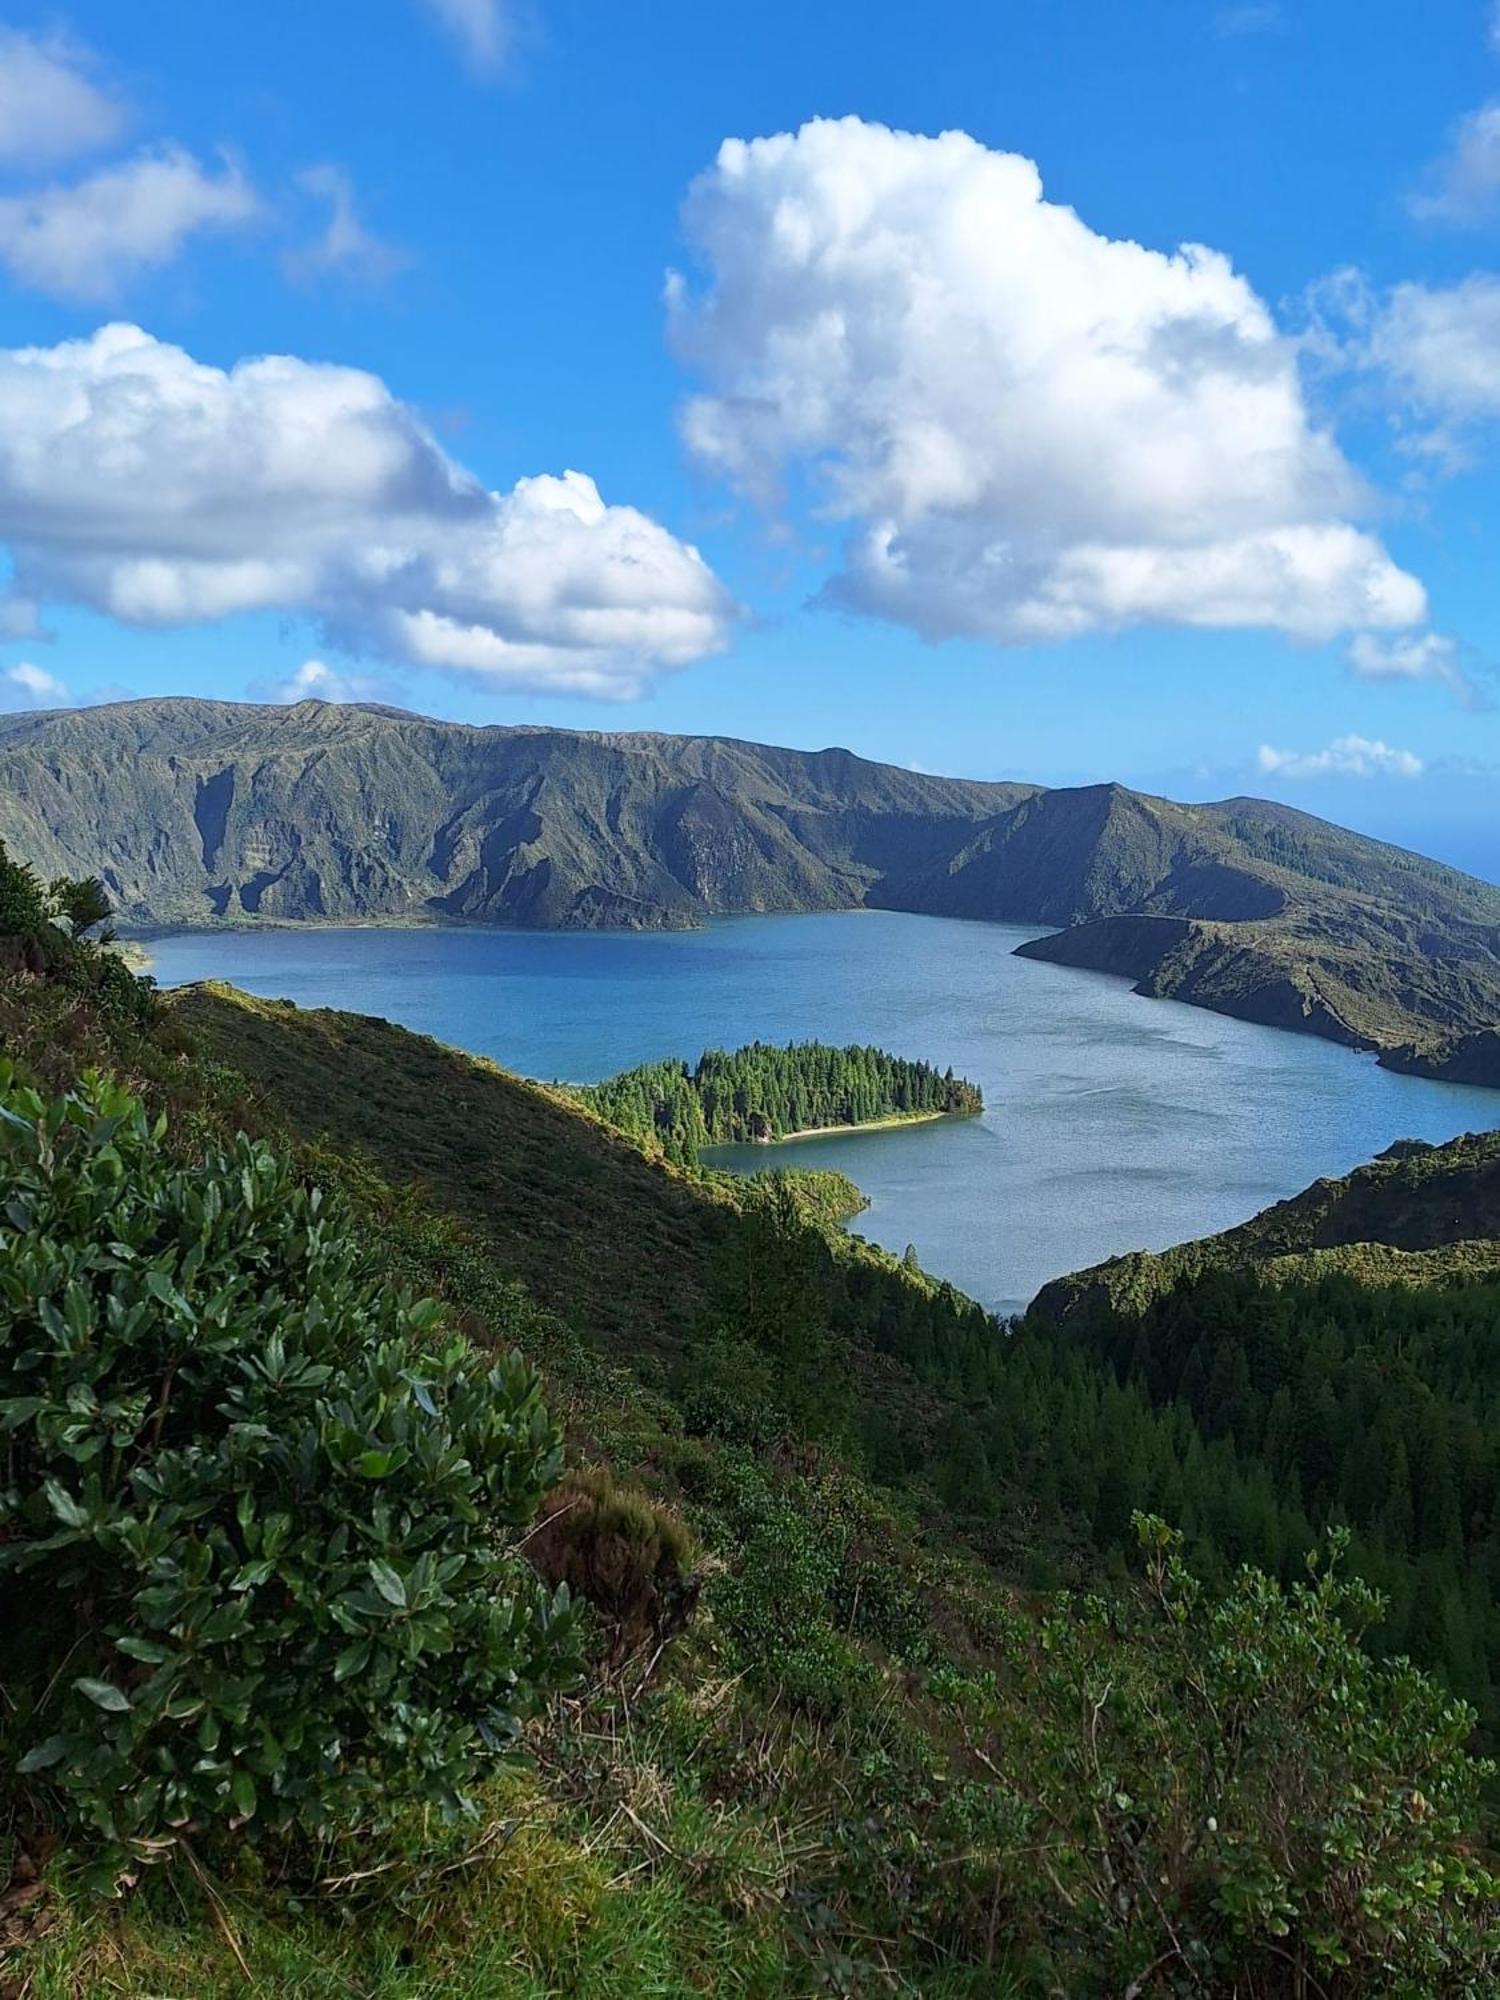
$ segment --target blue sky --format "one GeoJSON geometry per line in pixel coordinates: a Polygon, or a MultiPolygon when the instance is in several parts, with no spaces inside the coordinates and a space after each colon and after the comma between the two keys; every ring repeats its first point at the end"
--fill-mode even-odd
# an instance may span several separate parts
{"type": "Polygon", "coordinates": [[[719,732],[858,752],[938,771],[1072,783],[1111,777],[1189,798],[1263,792],[1500,875],[1500,622],[1491,581],[1500,484],[1500,20],[1482,4],[1094,4],[694,5],[681,0],[369,0],[362,8],[80,3],[0,9],[0,531],[14,562],[0,690],[15,705],[129,693],[368,694],[460,719],[719,732]]]}

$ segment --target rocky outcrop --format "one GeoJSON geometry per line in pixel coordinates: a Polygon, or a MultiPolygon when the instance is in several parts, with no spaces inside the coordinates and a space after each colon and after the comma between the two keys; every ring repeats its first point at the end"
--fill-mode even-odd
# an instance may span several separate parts
{"type": "Polygon", "coordinates": [[[1425,1047],[1409,1045],[1383,1052],[1380,1059],[1383,1066],[1399,1072],[1452,1082],[1500,1088],[1500,1027],[1492,1027],[1425,1047]]]}

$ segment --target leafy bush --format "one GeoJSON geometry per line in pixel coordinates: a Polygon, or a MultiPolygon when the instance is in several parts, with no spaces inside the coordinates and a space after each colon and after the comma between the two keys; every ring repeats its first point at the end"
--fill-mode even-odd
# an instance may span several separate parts
{"type": "Polygon", "coordinates": [[[519,1356],[492,1363],[444,1330],[437,1306],[402,1299],[380,1285],[343,1214],[269,1149],[245,1139],[196,1167],[176,1164],[137,1099],[95,1075],[50,1103],[0,1069],[0,1423],[9,1439],[0,1510],[0,1657],[11,1704],[12,1767],[46,1786],[73,1826],[100,1836],[99,1884],[201,1827],[320,1833],[372,1820],[413,1798],[457,1813],[469,1783],[545,1691],[573,1671],[575,1618],[565,1589],[550,1593],[508,1545],[561,1470],[560,1436],[519,1356]]]}
{"type": "Polygon", "coordinates": [[[105,1015],[121,1020],[143,1020],[151,1014],[153,981],[135,976],[120,958],[103,947],[114,941],[113,930],[106,928],[94,939],[86,934],[106,924],[112,909],[99,878],[74,879],[62,877],[45,886],[30,865],[14,860],[0,841],[0,975],[19,972],[87,997],[105,1015]]]}
{"type": "MultiPolygon", "coordinates": [[[[90,931],[106,925],[113,911],[102,882],[97,877],[77,878],[55,879],[50,890],[50,901],[57,918],[66,922],[71,938],[82,939],[90,931]]],[[[113,942],[113,931],[105,929],[100,932],[99,942],[113,942]]]]}
{"type": "Polygon", "coordinates": [[[4,845],[0,842],[0,937],[25,940],[37,937],[49,920],[47,892],[31,867],[10,857],[4,845]]]}
{"type": "Polygon", "coordinates": [[[1500,1975],[1500,1885],[1469,1844],[1490,1766],[1465,1754],[1475,1715],[1405,1661],[1373,1662],[1357,1635],[1380,1615],[1378,1596],[1337,1568],[1343,1540],[1291,1590],[1247,1568],[1221,1596],[1208,1599],[1183,1565],[1178,1537],[1157,1520],[1137,1516],[1149,1574],[1134,1600],[1062,1599],[1037,1630],[1018,1620],[1010,1672],[954,1699],[978,1766],[998,1780],[1017,1817],[995,1853],[995,1921],[1020,1946],[1030,1941],[1057,1990],[1234,1996],[1254,2000],[1290,1995],[1490,1996],[1500,1975]]]}
{"type": "Polygon", "coordinates": [[[767,1449],[785,1437],[792,1426],[776,1399],[777,1372],[763,1349],[720,1328],[705,1333],[681,1354],[669,1383],[686,1432],[753,1449],[767,1449]]]}

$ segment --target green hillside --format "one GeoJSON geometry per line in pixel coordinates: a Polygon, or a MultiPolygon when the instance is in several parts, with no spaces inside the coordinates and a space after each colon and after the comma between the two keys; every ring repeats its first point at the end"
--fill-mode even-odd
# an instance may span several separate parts
{"type": "Polygon", "coordinates": [[[1390,1613],[1338,1564],[1309,1573],[1291,1533],[1257,1572],[1235,1567],[1266,1506],[1266,1469],[1095,1351],[1004,1328],[955,1292],[832,1225],[848,1195],[818,1174],[726,1183],[651,1157],[572,1101],[383,1023],[268,1004],[213,986],[159,1001],[70,926],[55,893],[0,861],[6,923],[0,1046],[20,1072],[0,1082],[0,1361],[11,1487],[0,1499],[0,1592],[16,1593],[0,1647],[11,1882],[0,1894],[5,1972],[29,1994],[384,1996],[862,1995],[1280,1994],[1290,1975],[1331,1996],[1491,1992],[1500,1956],[1474,1713],[1420,1672],[1362,1649],[1390,1613]],[[582,1600],[579,1677],[539,1639],[556,1585],[582,1600]],[[359,1735],[354,1784],[308,1753],[330,1727],[359,1735]],[[136,1845],[123,1900],[96,1899],[125,1828],[136,1845]],[[247,1697],[219,1661],[274,1686],[275,1710],[247,1697]],[[476,1736],[469,1710],[481,1696],[504,1730],[476,1736]],[[1172,1508],[1190,1539],[1131,1511],[1172,1508]],[[351,1535],[390,1553],[350,1565],[351,1535]],[[292,1487],[284,1529],[260,1508],[292,1487]]]}
{"type": "Polygon", "coordinates": [[[731,1210],[728,1198],[644,1158],[638,1149],[562,1090],[553,1091],[381,1020],[253,998],[227,986],[206,983],[168,995],[169,1018],[190,1028],[199,1045],[249,1081],[251,1109],[310,1143],[324,1139],[391,1176],[418,1181],[438,1207],[473,1224],[542,1304],[611,1334],[657,1338],[684,1333],[702,1309],[704,1272],[725,1238],[731,1210]]]}
{"type": "Polygon", "coordinates": [[[1044,1287],[1019,1334],[1014,1359],[1037,1374],[1041,1396],[1066,1396],[1066,1383],[1103,1377],[1119,1397],[1105,1480],[1117,1493],[1145,1491],[1209,1549],[1280,1569],[1315,1541],[1318,1522],[1338,1518],[1352,1527],[1356,1565],[1385,1591],[1390,1607],[1375,1636],[1380,1645],[1434,1662],[1480,1706],[1492,1742],[1500,1726],[1500,1132],[1434,1145],[1406,1140],[1344,1178],[1323,1180],[1226,1233],[1158,1253],[1133,1253],[1044,1287]],[[1168,1452],[1151,1413],[1175,1412],[1217,1467],[1208,1478],[1182,1480],[1183,1454],[1168,1452]]]}
{"type": "Polygon", "coordinates": [[[1192,807],[1106,785],[1061,790],[945,779],[867,762],[839,749],[806,753],[723,739],[460,726],[375,707],[300,703],[289,708],[164,698],[0,719],[0,837],[47,875],[100,873],[124,923],[137,927],[229,921],[467,921],[549,928],[692,926],[720,914],[876,907],[1060,927],[1023,955],[1127,975],[1141,991],[1387,1053],[1402,1066],[1439,1064],[1458,1080],[1495,1081],[1487,1036],[1500,1020],[1500,888],[1273,803],[1243,798],[1192,807]]]}
{"type": "Polygon", "coordinates": [[[1399,1141],[1382,1156],[1341,1179],[1325,1179],[1230,1231],[1158,1253],[1136,1251],[1047,1285],[1032,1304],[1032,1316],[1061,1323],[1098,1305],[1140,1312],[1182,1280],[1207,1272],[1252,1270],[1288,1279],[1343,1270],[1383,1283],[1429,1283],[1434,1276],[1475,1274],[1500,1266],[1500,1132],[1482,1132],[1436,1146],[1417,1141],[1399,1141]]]}

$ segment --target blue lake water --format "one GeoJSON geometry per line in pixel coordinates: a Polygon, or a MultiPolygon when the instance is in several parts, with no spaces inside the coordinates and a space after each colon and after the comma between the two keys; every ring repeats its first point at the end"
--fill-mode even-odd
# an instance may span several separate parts
{"type": "Polygon", "coordinates": [[[698,932],[548,934],[462,929],[331,928],[183,933],[152,940],[153,969],[163,985],[219,976],[261,995],[381,1015],[536,1077],[588,1082],[640,1061],[763,1039],[867,1042],[958,1070],[984,1089],[983,1118],[720,1153],[722,1164],[762,1169],[779,1159],[842,1169],[871,1197],[855,1228],[897,1252],[914,1243],[923,1265],[998,1310],[1017,1309],[1049,1278],[1129,1248],[1163,1246],[1229,1226],[1322,1175],[1341,1174],[1402,1136],[1436,1140],[1500,1125],[1500,1093],[1399,1076],[1335,1045],[1132,994],[1124,980],[1015,959],[1023,928],[877,912],[727,919],[698,932]]]}

